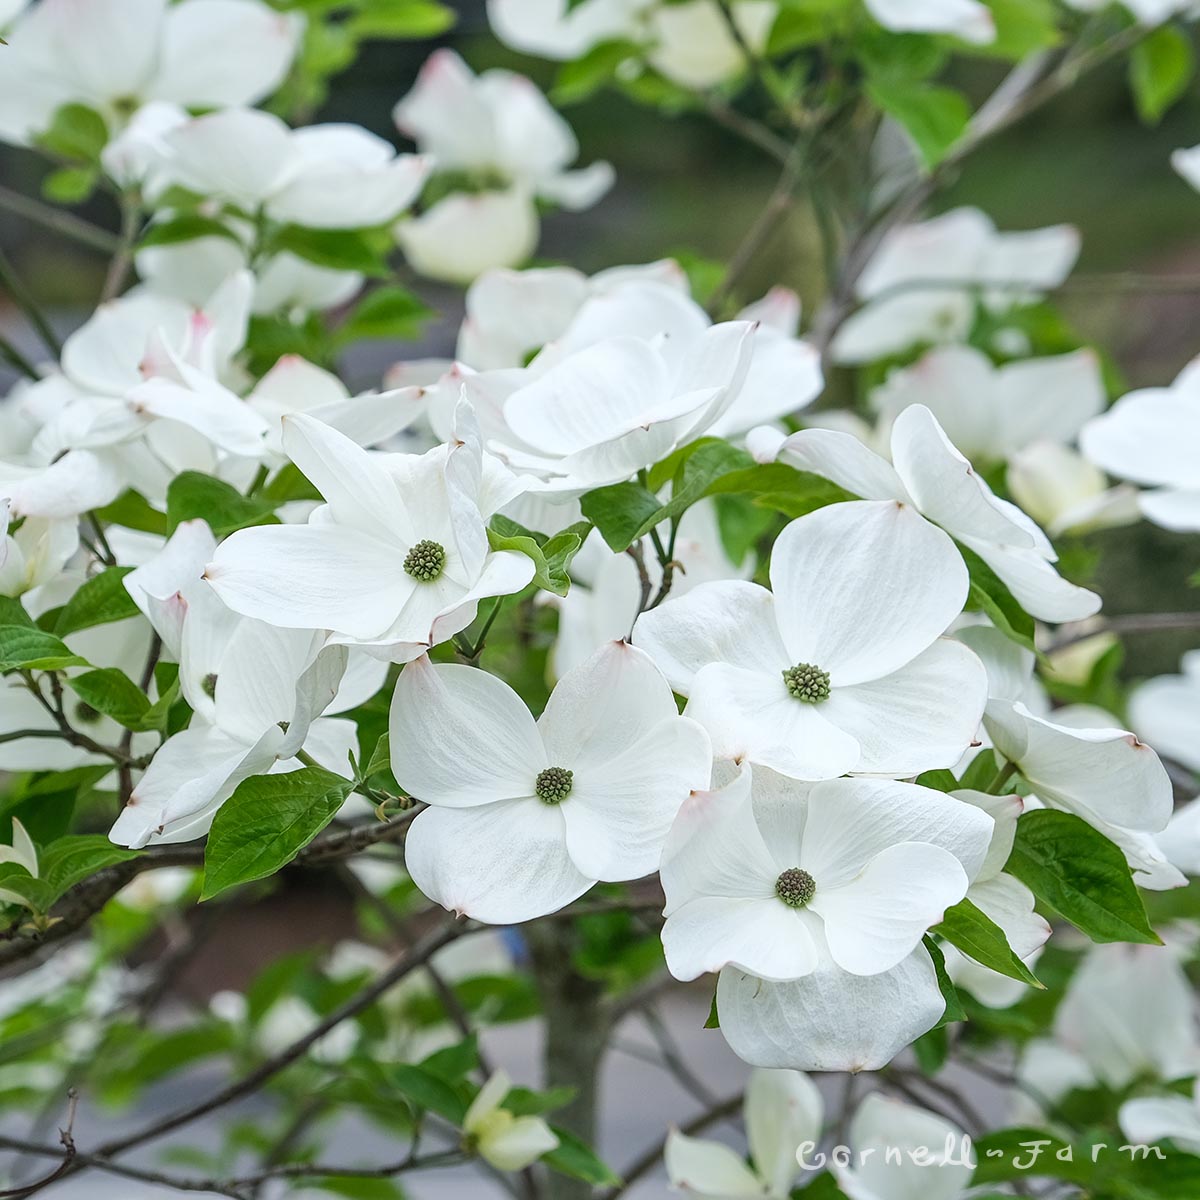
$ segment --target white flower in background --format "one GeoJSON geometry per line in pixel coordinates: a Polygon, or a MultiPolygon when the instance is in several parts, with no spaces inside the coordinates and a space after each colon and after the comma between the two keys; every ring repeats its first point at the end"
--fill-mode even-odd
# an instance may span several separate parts
{"type": "MultiPolygon", "coordinates": [[[[34,879],[39,879],[39,863],[37,849],[21,821],[14,816],[11,820],[12,830],[12,838],[11,845],[0,845],[0,865],[10,864],[22,868],[34,879]]],[[[28,907],[28,903],[19,893],[0,886],[0,902],[28,907]]]]}
{"type": "Polygon", "coordinates": [[[459,361],[477,371],[524,366],[534,353],[563,335],[586,301],[634,281],[655,282],[686,295],[690,289],[685,273],[674,260],[666,259],[647,264],[611,268],[589,276],[568,266],[524,269],[494,268],[479,275],[466,291],[464,318],[458,334],[456,356],[459,361]]]}
{"type": "Polygon", "coordinates": [[[757,1069],[750,1073],[743,1105],[743,1120],[752,1164],[748,1164],[728,1146],[715,1141],[690,1137],[672,1128],[664,1147],[664,1165],[672,1187],[688,1195],[719,1198],[758,1197],[767,1200],[787,1200],[798,1173],[797,1148],[806,1142],[817,1143],[821,1138],[825,1104],[814,1082],[800,1071],[757,1069]]]}
{"type": "Polygon", "coordinates": [[[850,364],[865,363],[904,351],[921,342],[945,343],[965,340],[979,303],[998,312],[1059,286],[1072,269],[1079,252],[1079,233],[1066,225],[1014,233],[999,233],[990,219],[978,209],[960,208],[930,220],[896,229],[886,237],[858,282],[857,295],[863,306],[842,324],[831,348],[836,361],[850,364]]]}
{"type": "MultiPolygon", "coordinates": [[[[1097,728],[1097,713],[1088,709],[1077,716],[1066,709],[1051,714],[1049,719],[1034,716],[1022,703],[990,701],[984,723],[997,750],[1017,767],[1032,794],[1045,805],[1075,814],[1092,825],[1122,849],[1142,886],[1158,890],[1182,885],[1187,880],[1169,865],[1153,836],[1165,829],[1172,814],[1173,794],[1169,776],[1154,751],[1131,733],[1107,723],[1097,728]]],[[[1098,720],[1108,722],[1112,719],[1101,712],[1098,720]]]]}
{"type": "Polygon", "coordinates": [[[986,44],[995,40],[996,28],[991,10],[979,0],[865,0],[866,8],[881,26],[897,32],[924,32],[949,34],[971,43],[986,44]]]}
{"type": "MultiPolygon", "coordinates": [[[[1023,801],[1016,795],[996,795],[965,789],[949,793],[955,798],[980,809],[993,818],[994,828],[984,863],[972,877],[966,898],[1002,929],[1014,954],[1030,966],[1051,934],[1050,924],[1034,911],[1036,898],[1027,886],[1002,871],[1013,849],[1018,819],[1024,809],[1023,801]]],[[[952,944],[944,943],[942,948],[948,973],[957,986],[963,987],[982,1003],[990,1007],[1003,1008],[1015,1003],[1026,993],[1027,985],[992,970],[968,957],[952,944]]]]}
{"type": "Polygon", "coordinates": [[[1130,723],[1137,734],[1165,756],[1178,762],[1193,771],[1200,772],[1200,650],[1192,650],[1183,655],[1181,662],[1181,674],[1160,676],[1139,685],[1131,693],[1128,707],[1130,723]]]}
{"type": "Polygon", "coordinates": [[[26,457],[51,472],[59,468],[63,451],[87,451],[106,481],[104,504],[125,486],[133,486],[150,500],[161,500],[171,479],[185,468],[214,473],[225,458],[258,459],[268,425],[254,412],[217,382],[236,373],[232,359],[244,343],[251,277],[242,273],[226,280],[200,310],[140,288],[105,304],[64,343],[59,371],[20,390],[15,401],[35,432],[26,457]],[[188,385],[181,398],[179,384],[188,385]]]}
{"type": "Polygon", "coordinates": [[[970,880],[982,867],[993,833],[993,819],[981,809],[913,784],[863,779],[834,779],[808,786],[778,778],[752,793],[750,768],[744,765],[733,781],[720,791],[693,793],[680,810],[663,849],[660,872],[666,901],[662,940],[670,973],[684,981],[729,967],[774,983],[806,977],[826,958],[853,975],[873,976],[895,969],[916,950],[927,930],[966,895],[970,880]]]}
{"type": "Polygon", "coordinates": [[[710,88],[740,73],[746,64],[739,38],[756,54],[763,51],[780,6],[772,0],[734,0],[729,9],[737,28],[736,36],[718,4],[711,0],[686,0],[674,3],[657,0],[585,0],[577,4],[564,0],[488,0],[488,13],[493,32],[500,41],[514,49],[556,60],[575,59],[600,42],[627,41],[644,45],[648,63],[673,83],[692,89],[710,88]]]}
{"type": "Polygon", "coordinates": [[[1188,364],[1169,387],[1139,389],[1124,396],[1106,413],[1089,422],[1081,432],[1080,445],[1086,458],[1111,474],[1148,488],[1139,497],[1142,513],[1149,520],[1169,530],[1185,532],[1200,531],[1200,358],[1188,364]]]}
{"type": "Polygon", "coordinates": [[[911,366],[892,371],[883,385],[873,391],[870,401],[886,427],[908,406],[920,403],[930,410],[954,446],[972,462],[1006,460],[1035,442],[1072,443],[1086,421],[1104,410],[1106,399],[1098,358],[1092,350],[1085,349],[1058,356],[1023,360],[996,367],[982,351],[964,345],[932,348],[911,366]]]}
{"type": "Polygon", "coordinates": [[[946,436],[932,413],[921,404],[912,404],[896,417],[892,427],[890,464],[849,433],[813,428],[785,437],[773,429],[753,430],[747,442],[758,461],[780,460],[830,479],[854,494],[869,499],[890,499],[910,505],[976,554],[991,568],[1027,612],[1043,621],[1062,622],[1090,616],[1100,608],[1099,596],[1060,577],[1053,565],[1057,556],[1041,529],[1014,505],[998,498],[946,436]]]}
{"type": "Polygon", "coordinates": [[[468,1147],[497,1169],[505,1172],[522,1170],[559,1144],[559,1139],[541,1117],[530,1115],[516,1116],[502,1105],[511,1087],[510,1078],[501,1070],[491,1075],[472,1101],[463,1120],[463,1135],[468,1147]]]}
{"type": "MultiPolygon", "coordinates": [[[[468,289],[465,320],[460,330],[457,353],[460,362],[480,372],[524,366],[534,351],[542,351],[530,364],[535,374],[579,351],[611,337],[633,337],[656,344],[665,341],[678,358],[698,349],[712,323],[704,311],[688,294],[686,278],[674,263],[667,260],[638,267],[618,267],[589,278],[564,267],[519,272],[501,270],[485,273],[468,289]]],[[[822,391],[823,379],[816,348],[796,336],[800,318],[800,298],[790,289],[777,287],[739,313],[736,320],[757,322],[749,369],[731,408],[715,420],[706,432],[728,437],[808,406],[822,391]]]]}
{"type": "MultiPolygon", "coordinates": [[[[605,642],[627,637],[640,611],[641,585],[637,567],[629,555],[612,553],[596,531],[591,533],[571,565],[572,585],[567,595],[551,600],[559,615],[557,634],[551,654],[551,669],[556,679],[584,661],[605,642]]],[[[755,568],[752,554],[739,566],[730,561],[721,541],[715,504],[710,498],[690,507],[680,521],[671,553],[675,565],[670,595],[683,596],[701,584],[718,580],[749,578],[755,568]]],[[[646,554],[645,568],[654,594],[661,585],[662,570],[654,554],[646,554]]],[[[660,536],[670,539],[666,526],[659,530],[660,536]]]]}
{"type": "Polygon", "coordinates": [[[40,0],[8,31],[4,73],[0,77],[0,138],[23,143],[49,127],[56,110],[66,103],[81,103],[96,109],[111,122],[119,123],[142,103],[158,100],[199,108],[254,104],[276,90],[288,72],[303,30],[303,18],[277,11],[255,0],[127,0],[40,0]]]}
{"type": "Polygon", "coordinates": [[[445,181],[453,190],[418,216],[401,222],[396,229],[399,244],[415,270],[434,278],[466,283],[487,268],[517,265],[536,248],[538,232],[537,199],[545,200],[574,211],[590,207],[613,185],[613,170],[601,161],[581,170],[567,170],[580,151],[572,131],[530,80],[511,72],[493,69],[477,77],[452,50],[442,49],[430,56],[410,93],[396,105],[393,116],[400,130],[434,161],[435,182],[445,181]]]}
{"type": "MultiPolygon", "coordinates": [[[[461,374],[462,393],[477,412],[488,448],[512,469],[535,479],[529,490],[569,499],[588,489],[623,481],[711,429],[734,405],[751,364],[755,326],[748,322],[728,322],[708,327],[696,341],[616,335],[600,337],[572,354],[560,342],[536,369],[461,374]]],[[[431,416],[436,431],[440,427],[435,398],[431,416]]]]}
{"type": "Polygon", "coordinates": [[[667,682],[644,653],[622,642],[610,644],[560,680],[537,722],[509,685],[484,671],[460,665],[433,666],[425,657],[405,666],[393,697],[389,730],[393,773],[407,792],[431,805],[414,820],[406,839],[406,864],[418,888],[443,907],[494,924],[516,923],[553,912],[583,894],[598,880],[614,883],[654,872],[672,820],[691,789],[708,786],[711,761],[708,739],[697,723],[679,716],[667,682]]]}
{"type": "Polygon", "coordinates": [[[1136,1097],[1123,1103],[1118,1113],[1121,1130],[1131,1142],[1141,1145],[1152,1144],[1169,1139],[1183,1152],[1200,1156],[1200,1080],[1196,1080],[1190,1098],[1180,1095],[1136,1097]]]}
{"type": "Polygon", "coordinates": [[[1199,192],[1200,190],[1200,145],[1185,149],[1178,149],[1171,154],[1171,164],[1180,176],[1199,192]]]}
{"type": "Polygon", "coordinates": [[[302,525],[261,526],[238,531],[219,545],[205,575],[221,599],[237,612],[286,628],[330,630],[338,641],[371,647],[379,656],[405,662],[470,625],[482,599],[519,592],[533,577],[533,560],[514,551],[490,551],[485,520],[520,489],[511,476],[481,455],[477,434],[463,430],[468,440],[437,447],[423,455],[373,454],[308,415],[300,414],[284,418],[283,449],[327,501],[302,525]]]}
{"type": "Polygon", "coordinates": [[[1200,1068],[1200,1039],[1197,1032],[1195,996],[1175,950],[1168,946],[1115,944],[1092,946],[1071,979],[1054,1020],[1055,1039],[1085,1062],[1094,1080],[1117,1090],[1146,1075],[1166,1081],[1192,1075],[1200,1068]]]}
{"type": "Polygon", "coordinates": [[[319,124],[293,130],[276,116],[253,109],[229,109],[192,119],[164,136],[163,177],[207,197],[235,205],[249,216],[260,213],[275,221],[324,229],[348,229],[379,226],[395,218],[415,199],[432,165],[420,156],[397,154],[389,142],[357,126],[346,124],[319,124]]]}
{"type": "Polygon", "coordinates": [[[933,1113],[874,1092],[864,1099],[850,1123],[847,1140],[851,1153],[845,1160],[833,1157],[831,1168],[840,1190],[851,1200],[956,1200],[969,1193],[974,1167],[963,1152],[970,1140],[959,1127],[933,1113]]]}
{"type": "Polygon", "coordinates": [[[798,779],[826,779],[849,772],[906,775],[955,763],[973,740],[986,699],[987,675],[977,658],[961,644],[939,637],[960,613],[967,594],[967,572],[951,541],[907,505],[889,501],[834,504],[791,522],[776,540],[769,568],[773,591],[742,581],[707,583],[640,616],[633,640],[651,654],[678,693],[689,697],[687,712],[709,730],[716,756],[761,764],[798,779]]]}
{"type": "Polygon", "coordinates": [[[1039,441],[1019,450],[1009,458],[1007,473],[1008,487],[1016,502],[1052,536],[1068,533],[1078,534],[1137,522],[1141,515],[1137,490],[1129,485],[1108,486],[1104,474],[1075,450],[1056,442],[1039,441]]]}
{"type": "Polygon", "coordinates": [[[386,665],[368,659],[348,678],[346,649],[324,646],[324,633],[285,629],[240,617],[226,608],[201,577],[216,539],[202,520],[181,523],[159,555],[125,577],[125,587],[161,636],[166,656],[179,662],[179,687],[195,715],[188,728],[170,737],[158,750],[109,834],[113,841],[138,848],[149,843],[180,842],[204,835],[218,809],[245,777],[270,771],[299,769],[296,755],[302,748],[334,772],[346,773],[349,752],[358,746],[354,722],[321,716],[326,711],[344,711],[366,700],[382,686],[386,665]]]}
{"type": "Polygon", "coordinates": [[[49,519],[27,516],[14,532],[10,532],[10,501],[0,498],[0,596],[16,597],[55,580],[79,548],[78,522],[73,519],[49,519]]]}

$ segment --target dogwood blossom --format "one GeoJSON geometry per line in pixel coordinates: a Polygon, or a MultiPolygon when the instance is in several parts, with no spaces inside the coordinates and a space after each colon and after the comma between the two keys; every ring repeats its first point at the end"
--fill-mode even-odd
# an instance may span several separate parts
{"type": "Polygon", "coordinates": [[[961,900],[985,859],[994,825],[985,811],[915,785],[863,779],[836,779],[808,786],[771,780],[773,787],[752,795],[750,767],[744,767],[732,783],[718,792],[696,792],[682,807],[666,843],[660,872],[667,903],[662,937],[668,968],[684,981],[728,966],[776,983],[812,974],[822,945],[838,967],[855,975],[874,976],[895,968],[915,950],[928,928],[941,920],[945,909],[961,900]]]}
{"type": "Polygon", "coordinates": [[[902,1197],[926,1196],[933,1200],[958,1200],[969,1193],[974,1166],[962,1152],[969,1139],[956,1124],[925,1110],[872,1091],[859,1106],[851,1120],[847,1140],[852,1153],[844,1158],[833,1157],[830,1164],[840,1190],[851,1200],[898,1200],[902,1197]]]}
{"type": "Polygon", "coordinates": [[[1052,357],[1025,359],[997,367],[981,351],[969,346],[943,346],[928,351],[914,365],[891,372],[882,386],[874,391],[870,400],[887,427],[909,405],[924,404],[959,451],[974,462],[1011,458],[1018,452],[1038,442],[1071,443],[1087,420],[1098,415],[1105,408],[1105,393],[1097,356],[1089,349],[1052,357]]]}
{"type": "Polygon", "coordinates": [[[745,66],[744,43],[754,54],[762,51],[780,6],[772,0],[735,0],[729,7],[729,20],[714,0],[686,0],[682,3],[664,3],[659,0],[586,0],[576,5],[563,0],[488,0],[488,14],[492,28],[499,40],[516,49],[556,60],[575,59],[600,42],[623,41],[646,45],[646,61],[666,78],[684,87],[702,89],[715,85],[739,73],[745,66]]]}
{"type": "Polygon", "coordinates": [[[150,843],[186,841],[206,833],[218,808],[245,778],[277,769],[298,769],[295,755],[303,748],[335,771],[343,770],[357,739],[353,722],[322,717],[323,712],[348,710],[375,693],[383,683],[384,665],[372,662],[351,686],[340,691],[349,656],[343,647],[325,647],[323,633],[284,629],[241,617],[226,608],[201,577],[216,541],[202,520],[182,523],[158,555],[126,577],[125,587],[153,623],[168,653],[179,662],[179,687],[195,714],[191,726],[169,738],[158,750],[109,834],[113,841],[136,848],[150,843]]]}
{"type": "Polygon", "coordinates": [[[164,136],[165,154],[162,166],[164,179],[205,196],[231,204],[252,215],[260,213],[275,221],[327,230],[377,226],[392,220],[415,199],[432,165],[421,156],[397,155],[389,143],[353,124],[320,124],[292,130],[279,118],[255,109],[228,109],[192,119],[164,136]]]}
{"type": "Polygon", "coordinates": [[[532,1115],[516,1116],[502,1105],[511,1088],[510,1079],[504,1071],[496,1071],[480,1089],[463,1118],[463,1132],[469,1146],[494,1167],[503,1171],[520,1171],[559,1144],[559,1139],[541,1117],[532,1115]]]}
{"type": "Polygon", "coordinates": [[[1175,150],[1170,157],[1171,164],[1181,177],[1187,181],[1195,190],[1200,191],[1200,145],[1189,148],[1175,150]]]}
{"type": "Polygon", "coordinates": [[[1010,457],[1006,477],[1009,489],[1016,503],[1054,537],[1064,533],[1081,533],[1133,523],[1140,518],[1137,490],[1129,485],[1108,486],[1104,474],[1074,449],[1051,441],[1037,441],[1019,450],[1010,457]]]}
{"type": "Polygon", "coordinates": [[[913,31],[950,34],[970,43],[985,44],[995,41],[996,25],[990,9],[978,0],[865,0],[867,9],[881,26],[899,32],[913,31]]]}
{"type": "Polygon", "coordinates": [[[1200,1081],[1194,1083],[1191,1096],[1177,1095],[1135,1097],[1123,1103],[1119,1111],[1120,1129],[1131,1142],[1144,1145],[1169,1140],[1179,1149],[1191,1154],[1200,1154],[1200,1081]]]}
{"type": "Polygon", "coordinates": [[[256,0],[124,0],[91,0],[83,6],[70,0],[38,0],[10,29],[0,92],[0,137],[23,144],[48,128],[58,107],[70,103],[88,104],[114,123],[124,119],[143,102],[158,100],[205,108],[254,103],[275,91],[288,72],[303,30],[303,20],[295,15],[281,13],[256,0]]]}
{"type": "Polygon", "coordinates": [[[831,479],[856,495],[872,499],[889,498],[914,507],[984,561],[1031,615],[1054,622],[1081,619],[1098,611],[1101,599],[1093,593],[1061,578],[1052,565],[1058,557],[1040,528],[1014,505],[998,498],[943,432],[935,416],[923,405],[911,405],[896,417],[892,427],[890,464],[849,434],[812,428],[786,437],[774,429],[753,430],[748,442],[759,461],[781,460],[831,479]]]}
{"type": "Polygon", "coordinates": [[[393,696],[389,729],[393,772],[402,787],[431,806],[416,817],[406,839],[406,865],[420,890],[445,907],[490,923],[516,923],[555,911],[587,891],[595,882],[633,879],[654,870],[673,817],[692,789],[708,785],[711,758],[704,729],[678,714],[668,684],[644,652],[615,641],[563,677],[537,722],[509,685],[484,671],[460,665],[433,665],[424,657],[405,666],[393,696]]]}
{"type": "MultiPolygon", "coordinates": [[[[12,827],[11,845],[0,845],[0,865],[10,864],[23,869],[35,880],[39,878],[40,867],[36,847],[19,818],[13,817],[11,821],[12,827]]],[[[0,902],[28,907],[28,902],[19,892],[6,888],[0,887],[0,902]]]]}
{"type": "Polygon", "coordinates": [[[986,698],[986,672],[966,647],[939,637],[961,610],[967,591],[966,571],[950,540],[904,503],[883,501],[836,504],[795,520],[776,538],[770,566],[771,590],[741,581],[707,583],[638,617],[633,641],[648,651],[679,693],[689,697],[687,712],[709,730],[716,756],[761,764],[798,779],[829,779],[849,771],[902,775],[953,764],[971,742],[986,698]]]}
{"type": "Polygon", "coordinates": [[[1079,255],[1079,235],[1073,228],[1064,225],[1017,233],[999,233],[990,219],[978,209],[960,208],[921,223],[901,227],[889,233],[857,283],[856,294],[863,306],[843,323],[831,348],[836,361],[852,364],[867,363],[924,342],[961,342],[969,331],[978,303],[997,312],[1062,284],[1079,255]]]}
{"type": "Polygon", "coordinates": [[[421,215],[402,222],[395,229],[402,249],[414,269],[435,278],[467,282],[489,267],[517,265],[533,253],[538,235],[537,198],[574,210],[590,207],[613,185],[613,169],[604,161],[576,171],[566,169],[580,151],[572,131],[527,78],[507,71],[493,70],[476,77],[456,53],[441,49],[428,58],[411,92],[396,105],[393,115],[398,126],[436,165],[435,183],[445,183],[451,193],[432,203],[421,215]]]}
{"type": "Polygon", "coordinates": [[[1129,720],[1137,734],[1165,756],[1178,762],[1194,771],[1200,772],[1200,739],[1196,736],[1200,725],[1200,649],[1183,654],[1180,674],[1159,676],[1136,687],[1129,698],[1129,720]]]}
{"type": "Polygon", "coordinates": [[[1085,424],[1079,440],[1085,457],[1109,473],[1151,489],[1140,493],[1140,507],[1145,518],[1167,529],[1186,532],[1200,530],[1200,359],[1189,364],[1169,387],[1141,389],[1127,394],[1106,413],[1085,424]]]}
{"type": "Polygon", "coordinates": [[[756,1069],[750,1073],[743,1106],[743,1119],[752,1162],[748,1164],[728,1146],[715,1141],[691,1137],[672,1128],[664,1146],[664,1163],[671,1186],[687,1195],[717,1197],[762,1197],[766,1200],[788,1200],[798,1172],[797,1148],[807,1142],[816,1143],[821,1137],[825,1106],[820,1093],[811,1079],[800,1071],[756,1069]]]}
{"type": "Polygon", "coordinates": [[[336,641],[369,647],[379,656],[405,662],[470,625],[482,599],[518,592],[533,576],[533,562],[522,553],[489,550],[485,519],[520,490],[511,476],[483,458],[476,433],[463,429],[467,440],[437,447],[424,455],[371,454],[340,433],[303,413],[283,420],[283,449],[326,499],[304,525],[266,526],[240,530],[218,546],[204,577],[232,610],[284,628],[331,630],[336,641]]]}

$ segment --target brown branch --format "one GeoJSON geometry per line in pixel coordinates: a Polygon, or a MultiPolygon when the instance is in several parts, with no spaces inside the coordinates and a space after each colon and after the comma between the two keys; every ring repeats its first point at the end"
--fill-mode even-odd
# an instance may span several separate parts
{"type": "Polygon", "coordinates": [[[1174,631],[1185,631],[1200,630],[1200,612],[1177,612],[1118,615],[1094,624],[1085,629],[1076,628],[1053,641],[1046,649],[1046,654],[1056,652],[1103,634],[1135,634],[1174,631]]]}

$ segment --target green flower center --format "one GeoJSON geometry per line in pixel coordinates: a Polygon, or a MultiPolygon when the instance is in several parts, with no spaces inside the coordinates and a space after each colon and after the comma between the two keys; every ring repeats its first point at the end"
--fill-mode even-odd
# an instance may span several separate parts
{"type": "Polygon", "coordinates": [[[77,721],[86,724],[93,724],[99,721],[101,716],[100,711],[85,702],[80,702],[75,707],[74,714],[77,721]]]}
{"type": "Polygon", "coordinates": [[[209,673],[204,678],[202,682],[202,689],[207,696],[211,699],[215,699],[215,694],[218,678],[215,673],[209,673]]]}
{"type": "Polygon", "coordinates": [[[782,871],[775,884],[776,896],[791,908],[804,908],[811,902],[816,890],[816,882],[808,872],[801,868],[795,867],[782,871]]]}
{"type": "Polygon", "coordinates": [[[403,564],[404,571],[411,577],[422,582],[430,582],[438,578],[444,569],[446,554],[443,545],[428,539],[423,539],[414,545],[407,554],[403,564]]]}
{"type": "Polygon", "coordinates": [[[830,674],[813,664],[802,663],[782,671],[783,679],[789,693],[793,698],[809,703],[816,703],[826,700],[830,695],[830,674]]]}
{"type": "Polygon", "coordinates": [[[538,774],[535,784],[535,795],[546,804],[555,805],[560,803],[568,797],[571,792],[573,784],[573,771],[559,767],[549,767],[538,774]]]}

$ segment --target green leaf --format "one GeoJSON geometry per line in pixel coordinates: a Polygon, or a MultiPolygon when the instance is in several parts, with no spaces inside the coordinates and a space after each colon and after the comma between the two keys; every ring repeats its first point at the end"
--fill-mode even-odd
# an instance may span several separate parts
{"type": "Polygon", "coordinates": [[[144,719],[150,707],[150,700],[130,678],[117,668],[102,668],[65,679],[68,687],[90,708],[109,717],[129,729],[142,729],[144,719]]]}
{"type": "Polygon", "coordinates": [[[535,570],[533,582],[537,587],[557,595],[566,595],[571,585],[567,569],[582,545],[582,538],[587,529],[585,522],[547,538],[534,533],[508,518],[499,515],[494,517],[488,531],[489,544],[493,551],[511,550],[524,554],[533,561],[535,570]]]}
{"type": "Polygon", "coordinates": [[[935,1029],[947,1024],[966,1020],[966,1014],[956,989],[946,970],[944,956],[937,942],[928,935],[924,935],[923,943],[933,962],[939,988],[945,1002],[945,1010],[935,1029]]]}
{"type": "Polygon", "coordinates": [[[51,153],[73,161],[94,164],[98,163],[100,155],[108,140],[108,129],[104,119],[97,111],[80,103],[68,103],[60,107],[55,113],[49,128],[35,139],[36,144],[51,153]]]}
{"type": "Polygon", "coordinates": [[[423,1069],[451,1083],[460,1081],[479,1066],[478,1043],[476,1035],[473,1034],[460,1042],[432,1053],[419,1064],[423,1069]]]}
{"type": "Polygon", "coordinates": [[[462,1095],[441,1076],[420,1066],[409,1064],[400,1064],[387,1068],[387,1076],[396,1089],[412,1100],[418,1109],[431,1111],[451,1122],[456,1126],[461,1126],[468,1106],[462,1095]]]}
{"type": "Polygon", "coordinates": [[[453,9],[434,0],[389,0],[388,4],[355,14],[348,23],[350,31],[358,38],[432,38],[444,33],[456,24],[456,15],[453,9]]]}
{"type": "Polygon", "coordinates": [[[103,869],[138,857],[139,852],[114,845],[106,836],[98,835],[71,835],[57,839],[39,852],[39,874],[56,899],[78,883],[103,869]]]}
{"type": "Polygon", "coordinates": [[[1044,902],[1078,927],[1095,942],[1129,942],[1161,945],[1161,940],[1151,927],[1146,912],[1122,852],[1110,841],[1076,815],[1047,809],[1025,813],[1018,821],[1015,845],[1005,869],[1026,885],[1044,902]]]}
{"type": "Polygon", "coordinates": [[[330,269],[354,271],[371,276],[384,276],[388,274],[386,260],[390,244],[384,246],[379,238],[372,238],[366,230],[310,229],[298,226],[285,226],[272,238],[272,250],[287,251],[305,260],[330,269]]]}
{"type": "Polygon", "coordinates": [[[559,70],[550,97],[556,106],[564,106],[585,100],[615,79],[622,64],[641,55],[641,48],[634,42],[617,40],[597,44],[581,57],[565,64],[559,70]]]}
{"type": "Polygon", "coordinates": [[[18,625],[33,628],[36,624],[18,599],[12,597],[0,596],[0,625],[18,625]]]}
{"type": "Polygon", "coordinates": [[[554,1170],[596,1186],[611,1187],[620,1186],[621,1180],[584,1142],[565,1129],[552,1125],[551,1129],[559,1139],[559,1146],[542,1156],[541,1161],[554,1170]]]}
{"type": "Polygon", "coordinates": [[[1050,1132],[1030,1127],[1021,1127],[987,1133],[978,1140],[975,1149],[976,1170],[972,1178],[972,1185],[1007,1182],[1026,1179],[1032,1176],[1057,1178],[1083,1185],[1088,1182],[1092,1174],[1090,1158],[1083,1147],[1076,1148],[1050,1132]],[[1035,1147],[1037,1156],[1033,1166],[1035,1147]]]}
{"type": "Polygon", "coordinates": [[[242,782],[227,802],[218,810],[206,846],[202,900],[207,900],[233,886],[268,876],[285,866],[334,818],[353,786],[351,781],[312,765],[293,772],[252,777],[242,782]]]}
{"type": "Polygon", "coordinates": [[[1057,13],[1053,0],[985,0],[992,11],[996,32],[995,40],[983,45],[971,45],[969,53],[999,57],[1015,62],[1038,50],[1053,46],[1059,42],[1060,36],[1057,26],[1057,13]]]}
{"type": "Polygon", "coordinates": [[[76,591],[61,611],[55,624],[54,631],[60,638],[80,630],[118,621],[137,615],[139,610],[124,585],[124,578],[133,569],[128,567],[109,567],[85,581],[76,591]]]}
{"type": "Polygon", "coordinates": [[[1129,82],[1140,118],[1147,124],[1156,124],[1170,107],[1183,96],[1195,70],[1194,53],[1190,37],[1177,26],[1168,24],[1155,30],[1134,46],[1129,63],[1129,82]]]}
{"type": "Polygon", "coordinates": [[[1037,653],[1034,638],[1035,627],[1033,619],[1020,605],[1007,587],[978,555],[959,543],[959,548],[970,572],[969,609],[984,612],[995,626],[1009,638],[1024,648],[1037,653]]]}
{"type": "Polygon", "coordinates": [[[95,515],[100,521],[163,536],[167,534],[167,519],[165,515],[152,507],[139,493],[128,489],[112,503],[95,511],[95,515]]]}
{"type": "Polygon", "coordinates": [[[867,91],[872,101],[899,123],[911,137],[926,167],[935,167],[964,133],[971,116],[970,106],[960,93],[942,86],[878,79],[867,82],[867,91]]]}
{"type": "Polygon", "coordinates": [[[1004,931],[967,898],[945,911],[942,922],[933,930],[975,961],[999,973],[1039,989],[1044,987],[1010,947],[1004,931]]]}
{"type": "Polygon", "coordinates": [[[373,775],[390,770],[390,741],[388,733],[384,732],[379,738],[365,769],[362,774],[362,779],[370,779],[373,775]]]}
{"type": "Polygon", "coordinates": [[[38,670],[61,670],[67,667],[88,665],[85,659],[72,653],[58,637],[39,629],[23,625],[0,625],[0,673],[17,669],[38,670]]]}
{"type": "Polygon", "coordinates": [[[155,702],[146,709],[135,728],[142,731],[166,732],[168,726],[171,710],[174,704],[180,699],[181,687],[177,676],[155,702]]]}
{"type": "Polygon", "coordinates": [[[207,237],[219,237],[228,239],[241,244],[235,233],[219,220],[195,212],[180,214],[150,226],[139,242],[140,247],[171,245],[207,237]]]}
{"type": "Polygon", "coordinates": [[[400,286],[383,286],[371,291],[356,305],[334,335],[334,345],[340,346],[371,339],[413,339],[420,336],[427,320],[435,314],[418,296],[400,286]]]}
{"type": "Polygon", "coordinates": [[[225,481],[194,471],[184,471],[173,479],[167,491],[167,512],[169,529],[173,531],[183,521],[200,518],[206,521],[216,536],[221,537],[238,529],[257,525],[278,523],[271,501],[256,497],[247,497],[225,481]]]}
{"type": "Polygon", "coordinates": [[[63,167],[53,171],[44,177],[41,183],[41,190],[44,197],[54,202],[64,204],[78,204],[89,198],[95,189],[100,179],[100,172],[94,166],[80,166],[78,167],[63,167]]]}
{"type": "Polygon", "coordinates": [[[622,552],[639,536],[638,531],[648,520],[653,527],[655,517],[661,507],[657,497],[641,484],[630,481],[588,491],[580,498],[582,514],[595,525],[613,552],[622,552]]]}
{"type": "MultiPolygon", "coordinates": [[[[38,913],[44,913],[53,905],[54,897],[52,891],[46,882],[31,875],[24,866],[14,863],[0,863],[0,887],[21,897],[27,907],[38,913]]],[[[0,903],[11,903],[6,899],[0,899],[0,903]]]]}

